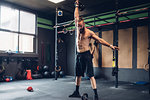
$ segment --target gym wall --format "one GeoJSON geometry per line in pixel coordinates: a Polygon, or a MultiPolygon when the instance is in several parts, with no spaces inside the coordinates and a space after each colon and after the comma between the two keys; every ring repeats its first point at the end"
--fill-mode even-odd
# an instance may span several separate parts
{"type": "Polygon", "coordinates": [[[76,59],[75,52],[75,34],[71,35],[66,35],[66,45],[67,55],[66,53],[67,59],[67,63],[66,70],[67,68],[66,73],[68,75],[69,75],[73,76],[74,74],[75,68],[74,70],[75,62],[75,57],[76,59]]]}
{"type": "MultiPolygon", "coordinates": [[[[148,81],[148,71],[144,70],[144,66],[148,63],[148,29],[147,24],[141,26],[140,25],[135,28],[134,27],[136,26],[131,26],[127,27],[123,26],[123,28],[119,29],[118,32],[118,45],[120,49],[118,53],[118,58],[119,76],[119,80],[122,81],[129,81],[133,82],[138,81],[148,81]],[[133,42],[133,40],[136,40],[136,42],[133,42]],[[134,35],[137,34],[137,37],[134,35]],[[133,47],[136,47],[136,48],[133,49],[133,47]],[[133,52],[135,52],[134,54],[133,56],[133,52]],[[137,50],[137,54],[136,52],[137,50]],[[137,44],[137,47],[136,46],[137,44]],[[136,64],[133,64],[134,63],[136,64]]],[[[94,73],[96,74],[96,77],[102,77],[103,75],[103,78],[111,80],[115,80],[114,79],[111,75],[112,67],[112,53],[111,49],[109,52],[109,48],[102,46],[102,68],[98,68],[94,70],[98,70],[103,74],[94,73]]],[[[102,31],[102,38],[112,44],[111,40],[114,37],[107,34],[113,34],[113,30],[109,30],[111,31],[102,31]]],[[[95,71],[97,72],[99,71],[95,71]]]]}
{"type": "MultiPolygon", "coordinates": [[[[112,67],[112,63],[113,51],[109,48],[105,46],[102,45],[102,67],[112,67]]],[[[111,44],[113,44],[113,31],[111,30],[109,31],[102,31],[102,38],[106,41],[111,44]]]]}
{"type": "Polygon", "coordinates": [[[66,42],[66,35],[64,34],[58,34],[58,40],[57,49],[58,57],[58,61],[57,65],[60,66],[61,66],[61,70],[65,72],[66,74],[67,68],[66,69],[67,64],[67,58],[66,54],[67,56],[66,42]]]}
{"type": "Polygon", "coordinates": [[[37,17],[43,20],[39,21],[38,21],[37,25],[38,23],[38,47],[39,61],[39,65],[42,66],[46,66],[44,65],[50,66],[50,71],[53,71],[54,69],[54,56],[55,56],[53,52],[54,52],[55,47],[54,43],[55,45],[55,35],[54,30],[49,28],[50,25],[49,25],[45,23],[49,23],[47,22],[51,20],[46,18],[45,18],[41,16],[39,16],[37,17]],[[44,20],[46,21],[43,21],[44,20]]]}
{"type": "Polygon", "coordinates": [[[137,68],[139,69],[143,69],[146,64],[148,64],[148,27],[146,26],[140,26],[142,27],[137,27],[137,68]]]}
{"type": "Polygon", "coordinates": [[[121,68],[132,68],[132,28],[129,28],[125,29],[119,29],[118,36],[118,46],[120,49],[118,52],[118,67],[121,68]]]}

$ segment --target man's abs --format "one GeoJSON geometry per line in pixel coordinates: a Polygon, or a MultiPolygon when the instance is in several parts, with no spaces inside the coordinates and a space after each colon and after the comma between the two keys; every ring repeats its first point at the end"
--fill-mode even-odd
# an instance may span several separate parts
{"type": "Polygon", "coordinates": [[[77,46],[77,52],[81,52],[79,53],[84,52],[89,50],[89,45],[86,45],[89,43],[83,44],[85,43],[80,44],[82,43],[78,43],[77,46]]]}

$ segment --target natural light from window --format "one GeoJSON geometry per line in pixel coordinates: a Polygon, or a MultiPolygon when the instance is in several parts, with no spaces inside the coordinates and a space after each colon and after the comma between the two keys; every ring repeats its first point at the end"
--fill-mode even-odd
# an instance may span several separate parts
{"type": "Polygon", "coordinates": [[[18,19],[19,15],[19,11],[18,10],[3,6],[1,6],[1,15],[0,19],[1,17],[0,22],[1,20],[1,25],[0,25],[2,29],[6,29],[14,31],[18,31],[18,21],[19,17],[18,19]]]}
{"type": "Polygon", "coordinates": [[[35,16],[34,14],[23,11],[20,11],[20,32],[28,33],[35,34],[35,19],[36,21],[35,16]]]}
{"type": "Polygon", "coordinates": [[[20,10],[5,6],[1,6],[0,4],[0,51],[17,51],[16,54],[19,49],[20,54],[21,52],[25,53],[28,52],[32,52],[36,51],[32,48],[37,46],[35,46],[36,39],[34,39],[36,36],[36,15],[32,13],[20,10]]]}
{"type": "Polygon", "coordinates": [[[13,51],[17,51],[18,47],[18,34],[17,33],[13,33],[0,31],[0,50],[11,51],[9,50],[13,51]]]}
{"type": "Polygon", "coordinates": [[[33,52],[33,38],[35,37],[31,36],[25,35],[20,34],[19,37],[19,50],[22,52],[33,52]]]}

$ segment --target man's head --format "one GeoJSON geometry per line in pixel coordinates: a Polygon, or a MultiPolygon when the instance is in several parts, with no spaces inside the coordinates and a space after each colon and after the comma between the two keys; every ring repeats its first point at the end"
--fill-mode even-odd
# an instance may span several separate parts
{"type": "Polygon", "coordinates": [[[78,25],[80,30],[80,33],[84,33],[85,29],[85,25],[84,20],[81,16],[79,19],[78,25]]]}
{"type": "Polygon", "coordinates": [[[82,28],[83,27],[85,26],[84,19],[81,17],[79,17],[79,21],[78,26],[82,28]]]}

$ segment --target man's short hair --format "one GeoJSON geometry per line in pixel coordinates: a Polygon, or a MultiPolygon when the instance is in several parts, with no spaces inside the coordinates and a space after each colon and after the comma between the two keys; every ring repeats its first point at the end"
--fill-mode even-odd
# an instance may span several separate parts
{"type": "Polygon", "coordinates": [[[82,16],[79,17],[79,22],[81,21],[85,21],[84,20],[82,16]]]}

